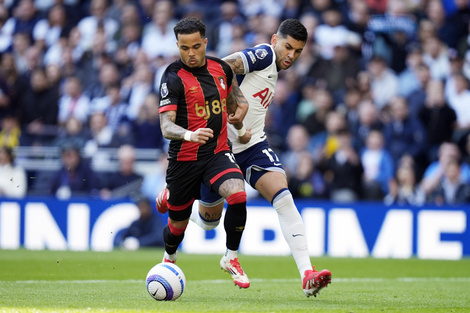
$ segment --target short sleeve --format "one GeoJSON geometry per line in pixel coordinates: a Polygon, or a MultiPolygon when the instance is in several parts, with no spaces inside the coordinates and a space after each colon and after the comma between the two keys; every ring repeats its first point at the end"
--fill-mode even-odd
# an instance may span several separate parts
{"type": "Polygon", "coordinates": [[[180,98],[182,87],[181,79],[179,77],[175,72],[171,71],[171,69],[169,66],[163,74],[160,86],[160,99],[159,112],[161,113],[167,111],[176,111],[179,97],[180,98]]]}
{"type": "Polygon", "coordinates": [[[244,65],[245,70],[245,74],[255,71],[259,71],[264,69],[268,67],[272,64],[274,53],[272,49],[269,45],[259,45],[257,46],[240,51],[239,54],[242,58],[244,65]]]}

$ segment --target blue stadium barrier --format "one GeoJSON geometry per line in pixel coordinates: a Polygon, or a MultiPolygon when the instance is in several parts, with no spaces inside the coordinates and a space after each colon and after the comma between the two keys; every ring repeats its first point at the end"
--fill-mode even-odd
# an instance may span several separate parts
{"type": "MultiPolygon", "coordinates": [[[[448,259],[456,260],[470,256],[470,236],[469,225],[470,205],[460,206],[434,206],[428,205],[419,207],[399,206],[386,206],[380,203],[359,203],[338,204],[327,202],[296,200],[297,204],[305,223],[309,249],[311,256],[396,258],[448,259]]],[[[86,198],[76,198],[64,201],[48,197],[35,198],[29,197],[21,200],[0,198],[0,249],[16,249],[21,248],[37,250],[48,249],[52,250],[97,251],[112,251],[115,235],[138,217],[138,210],[135,204],[129,201],[105,201],[86,198]]],[[[280,230],[276,212],[266,200],[250,200],[248,204],[248,218],[239,253],[254,255],[290,255],[289,249],[280,230]]],[[[194,253],[223,253],[225,249],[225,235],[222,223],[213,231],[204,231],[191,222],[181,246],[181,252],[194,253]]]]}

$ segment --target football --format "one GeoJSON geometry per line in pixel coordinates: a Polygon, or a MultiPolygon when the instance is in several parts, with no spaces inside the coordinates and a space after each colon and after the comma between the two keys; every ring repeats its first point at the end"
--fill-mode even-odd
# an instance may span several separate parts
{"type": "Polygon", "coordinates": [[[176,264],[164,262],[165,263],[160,263],[151,268],[147,275],[146,282],[147,291],[155,300],[162,301],[170,301],[178,299],[182,294],[184,290],[186,282],[185,276],[182,270],[176,264]]]}

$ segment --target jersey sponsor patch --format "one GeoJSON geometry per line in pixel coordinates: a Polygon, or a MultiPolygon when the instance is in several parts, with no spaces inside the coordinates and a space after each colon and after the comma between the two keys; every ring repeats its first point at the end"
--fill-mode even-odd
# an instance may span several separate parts
{"type": "Polygon", "coordinates": [[[265,49],[257,49],[255,52],[257,58],[261,60],[265,58],[268,54],[267,50],[265,49]]]}
{"type": "Polygon", "coordinates": [[[252,51],[248,51],[248,53],[247,53],[249,56],[252,63],[253,65],[256,61],[256,60],[255,56],[254,56],[252,51]]]}
{"type": "Polygon", "coordinates": [[[161,89],[161,94],[162,98],[166,98],[164,97],[168,96],[169,92],[168,90],[167,83],[163,83],[161,89]]]}
{"type": "Polygon", "coordinates": [[[171,103],[170,99],[162,99],[160,102],[160,106],[166,105],[171,103]]]}

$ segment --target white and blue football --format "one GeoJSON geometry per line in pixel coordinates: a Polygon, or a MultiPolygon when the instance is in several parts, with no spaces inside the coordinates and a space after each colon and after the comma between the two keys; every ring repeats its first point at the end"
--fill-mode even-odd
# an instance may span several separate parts
{"type": "Polygon", "coordinates": [[[178,299],[182,294],[184,290],[186,282],[185,276],[182,270],[176,265],[172,263],[164,262],[165,263],[160,263],[151,268],[147,275],[146,282],[146,286],[149,293],[153,298],[159,301],[170,301],[178,299]]]}

